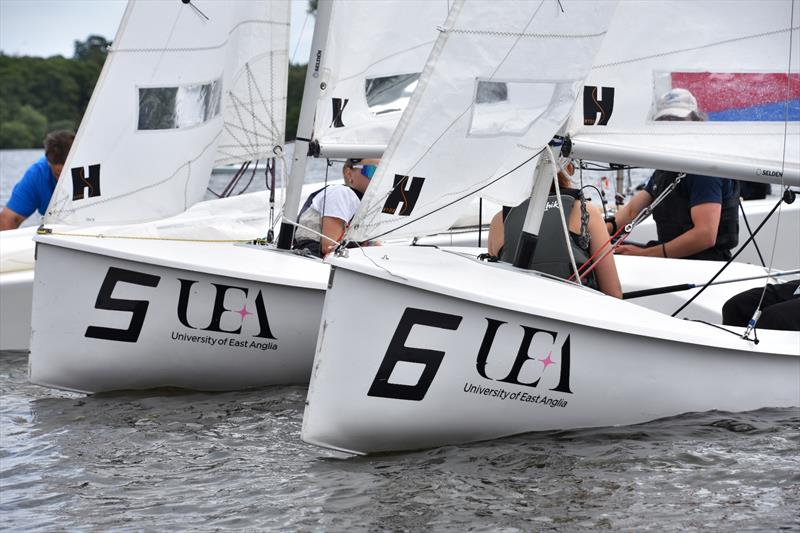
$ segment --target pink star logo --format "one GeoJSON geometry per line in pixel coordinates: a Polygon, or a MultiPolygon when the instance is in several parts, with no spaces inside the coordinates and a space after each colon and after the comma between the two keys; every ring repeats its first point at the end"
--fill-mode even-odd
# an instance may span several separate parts
{"type": "Polygon", "coordinates": [[[551,358],[551,356],[552,352],[549,352],[547,357],[544,359],[539,359],[544,365],[544,369],[545,369],[550,365],[555,363],[551,358]]]}
{"type": "Polygon", "coordinates": [[[246,316],[253,314],[247,310],[246,305],[243,305],[242,309],[238,311],[236,311],[241,317],[243,321],[246,316]]]}

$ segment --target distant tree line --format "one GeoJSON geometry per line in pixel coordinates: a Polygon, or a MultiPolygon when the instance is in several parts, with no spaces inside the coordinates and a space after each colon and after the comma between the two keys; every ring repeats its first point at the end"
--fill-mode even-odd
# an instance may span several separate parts
{"type": "MultiPolygon", "coordinates": [[[[85,41],[75,41],[73,58],[56,56],[48,58],[8,56],[0,53],[0,149],[21,148],[40,148],[46,132],[62,129],[77,131],[104,62],[111,42],[100,36],[92,35],[85,41]]],[[[296,132],[305,75],[306,65],[289,65],[286,140],[293,140],[296,132]]]]}

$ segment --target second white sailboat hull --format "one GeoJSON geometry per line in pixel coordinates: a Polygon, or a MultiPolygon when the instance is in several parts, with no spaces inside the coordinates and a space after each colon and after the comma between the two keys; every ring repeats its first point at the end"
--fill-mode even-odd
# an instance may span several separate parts
{"type": "MultiPolygon", "coordinates": [[[[354,453],[371,453],[414,449],[483,440],[532,431],[632,424],[687,412],[714,410],[736,411],[800,405],[800,332],[761,331],[758,345],[706,324],[684,320],[533,274],[526,275],[507,267],[483,264],[439,250],[398,248],[389,250],[354,252],[349,259],[338,259],[326,301],[303,426],[304,441],[354,453]],[[375,305],[368,314],[358,311],[375,305]]],[[[703,269],[716,265],[675,260],[662,265],[673,271],[683,263],[703,269]]],[[[728,286],[734,293],[747,284],[733,283],[728,286]]],[[[622,274],[636,270],[621,264],[622,274]]],[[[739,273],[756,267],[738,266],[739,273]]]]}

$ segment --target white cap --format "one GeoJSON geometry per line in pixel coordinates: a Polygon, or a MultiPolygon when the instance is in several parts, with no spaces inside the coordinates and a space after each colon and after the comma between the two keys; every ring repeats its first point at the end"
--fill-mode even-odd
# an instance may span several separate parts
{"type": "Polygon", "coordinates": [[[680,88],[676,88],[669,91],[660,97],[656,105],[656,111],[653,119],[657,120],[662,117],[667,116],[672,116],[682,118],[688,117],[691,113],[697,113],[698,109],[697,101],[690,91],[680,88]]]}

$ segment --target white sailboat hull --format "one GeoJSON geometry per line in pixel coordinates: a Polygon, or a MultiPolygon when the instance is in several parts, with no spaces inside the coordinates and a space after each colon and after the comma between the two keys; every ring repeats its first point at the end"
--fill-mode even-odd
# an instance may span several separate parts
{"type": "MultiPolygon", "coordinates": [[[[503,265],[487,265],[437,249],[398,247],[384,250],[370,249],[330,261],[335,267],[326,299],[301,437],[307,442],[354,453],[369,453],[414,449],[483,440],[532,431],[631,424],[687,412],[712,410],[743,411],[769,406],[800,406],[800,332],[759,331],[758,345],[706,324],[674,318],[641,306],[503,265]]],[[[733,283],[700,297],[704,316],[731,294],[760,283],[733,283]]],[[[698,275],[719,265],[707,262],[656,260],[673,275],[684,266],[698,275]]],[[[618,261],[621,275],[654,269],[653,260],[625,257],[618,261]]],[[[756,268],[737,264],[725,279],[733,279],[756,268]]],[[[690,306],[683,316],[695,316],[690,306]]]]}
{"type": "Polygon", "coordinates": [[[304,383],[308,381],[329,267],[320,261],[291,254],[224,243],[195,243],[152,241],[129,241],[39,236],[36,279],[34,285],[30,365],[30,380],[37,384],[89,393],[114,390],[177,387],[199,390],[234,390],[276,384],[304,383]]]}

